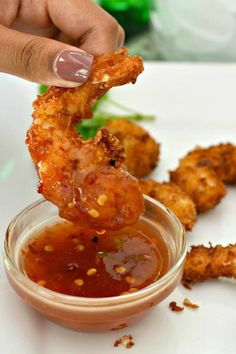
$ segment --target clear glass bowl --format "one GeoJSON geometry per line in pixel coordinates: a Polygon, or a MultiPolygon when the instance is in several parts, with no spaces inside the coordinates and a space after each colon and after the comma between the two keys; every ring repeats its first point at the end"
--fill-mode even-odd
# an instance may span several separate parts
{"type": "Polygon", "coordinates": [[[91,332],[119,329],[125,327],[134,322],[141,317],[152,308],[163,300],[175,289],[181,279],[184,261],[186,254],[186,237],[184,229],[176,217],[166,208],[160,203],[149,197],[145,196],[145,212],[141,219],[156,229],[158,237],[162,237],[168,247],[170,260],[170,267],[166,274],[156,281],[148,286],[136,292],[125,295],[102,298],[94,298],[78,297],[66,295],[52,291],[37,284],[27,278],[22,269],[20,262],[20,252],[27,239],[31,237],[35,230],[60,220],[56,206],[49,202],[44,200],[40,200],[30,205],[14,218],[7,229],[4,242],[4,261],[6,273],[10,283],[17,293],[29,304],[50,320],[51,320],[62,326],[77,330],[91,332]]]}

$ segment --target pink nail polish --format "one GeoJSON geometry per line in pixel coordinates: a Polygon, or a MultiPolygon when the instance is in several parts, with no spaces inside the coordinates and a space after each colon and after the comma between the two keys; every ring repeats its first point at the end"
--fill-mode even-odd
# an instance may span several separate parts
{"type": "Polygon", "coordinates": [[[77,51],[65,50],[60,53],[56,58],[53,65],[53,69],[56,75],[61,79],[68,81],[75,82],[83,84],[88,78],[90,73],[93,60],[93,56],[85,52],[77,51]]]}

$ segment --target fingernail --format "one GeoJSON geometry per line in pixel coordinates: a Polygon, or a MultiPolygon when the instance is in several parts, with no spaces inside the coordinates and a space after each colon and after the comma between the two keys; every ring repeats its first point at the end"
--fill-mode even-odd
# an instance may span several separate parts
{"type": "Polygon", "coordinates": [[[85,52],[77,51],[65,50],[60,53],[55,59],[53,65],[53,70],[58,78],[68,81],[75,82],[82,84],[87,81],[90,74],[93,60],[93,56],[85,52]]]}

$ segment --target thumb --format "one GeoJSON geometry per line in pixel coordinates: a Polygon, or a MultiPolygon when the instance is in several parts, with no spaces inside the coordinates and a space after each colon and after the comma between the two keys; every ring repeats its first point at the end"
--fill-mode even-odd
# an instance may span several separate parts
{"type": "Polygon", "coordinates": [[[10,29],[0,25],[0,72],[5,72],[35,82],[51,86],[74,87],[81,85],[88,79],[90,73],[93,60],[93,56],[75,47],[50,39],[23,33],[10,29]]]}

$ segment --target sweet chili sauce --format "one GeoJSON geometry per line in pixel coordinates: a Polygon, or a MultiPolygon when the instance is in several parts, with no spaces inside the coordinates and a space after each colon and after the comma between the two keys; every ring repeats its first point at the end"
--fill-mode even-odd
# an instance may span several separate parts
{"type": "Polygon", "coordinates": [[[119,231],[103,231],[85,230],[68,222],[62,222],[46,227],[30,239],[22,251],[22,263],[25,274],[32,280],[42,286],[60,293],[76,296],[91,297],[109,297],[134,292],[152,283],[166,272],[169,266],[169,256],[167,247],[163,240],[155,234],[151,226],[140,221],[134,226],[125,228],[119,231]]]}

